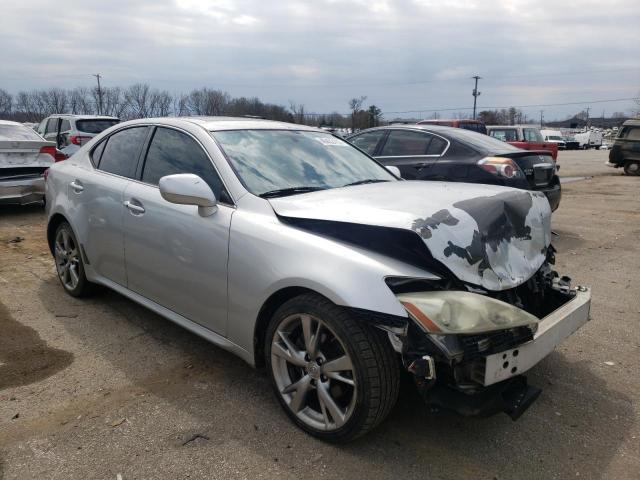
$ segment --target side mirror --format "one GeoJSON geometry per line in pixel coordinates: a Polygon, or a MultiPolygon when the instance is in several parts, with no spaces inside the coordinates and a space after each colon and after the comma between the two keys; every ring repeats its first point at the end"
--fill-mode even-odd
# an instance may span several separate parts
{"type": "Polygon", "coordinates": [[[395,166],[386,166],[385,168],[390,172],[396,176],[400,178],[401,178],[401,173],[399,168],[395,166]]]}
{"type": "Polygon", "coordinates": [[[217,209],[217,199],[208,184],[201,178],[194,174],[175,174],[162,177],[159,182],[159,188],[162,198],[171,203],[186,205],[193,205],[198,207],[198,213],[203,217],[212,215],[217,209]]]}

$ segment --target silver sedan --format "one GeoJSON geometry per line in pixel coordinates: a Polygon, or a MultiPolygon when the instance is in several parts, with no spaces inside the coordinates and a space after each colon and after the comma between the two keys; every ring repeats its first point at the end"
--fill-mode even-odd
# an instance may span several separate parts
{"type": "Polygon", "coordinates": [[[495,186],[403,181],[357,148],[323,130],[283,123],[237,118],[198,118],[139,119],[116,125],[90,141],[69,159],[51,167],[46,183],[48,219],[47,236],[62,287],[72,296],[88,295],[95,284],[105,285],[269,372],[277,399],[294,422],[310,434],[331,441],[348,441],[372,429],[388,415],[397,398],[401,368],[409,371],[427,403],[470,415],[504,412],[517,419],[541,392],[527,383],[523,374],[588,319],[590,294],[587,288],[575,288],[551,269],[554,249],[550,244],[550,207],[542,193],[495,186]]]}

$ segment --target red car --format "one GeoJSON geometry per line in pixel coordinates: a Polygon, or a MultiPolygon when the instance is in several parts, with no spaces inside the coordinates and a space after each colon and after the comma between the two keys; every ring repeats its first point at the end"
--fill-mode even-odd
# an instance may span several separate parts
{"type": "Polygon", "coordinates": [[[554,160],[557,160],[558,149],[557,144],[550,142],[545,142],[538,127],[530,125],[511,125],[509,126],[487,126],[487,131],[488,135],[524,150],[543,150],[550,151],[554,160]]]}
{"type": "Polygon", "coordinates": [[[417,124],[436,125],[446,126],[465,129],[473,131],[484,134],[487,134],[487,129],[484,123],[478,120],[460,119],[433,119],[429,120],[424,120],[417,122],[417,124]]]}

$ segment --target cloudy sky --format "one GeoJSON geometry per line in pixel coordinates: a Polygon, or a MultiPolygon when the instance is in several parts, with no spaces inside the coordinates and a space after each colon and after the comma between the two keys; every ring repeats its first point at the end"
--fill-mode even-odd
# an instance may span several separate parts
{"type": "Polygon", "coordinates": [[[573,105],[522,108],[527,114],[539,117],[542,108],[546,119],[561,118],[589,106],[594,116],[629,110],[634,101],[596,102],[640,96],[640,2],[636,0],[491,0],[479,1],[451,0],[83,0],[4,0],[0,16],[0,87],[14,93],[21,89],[93,85],[92,73],[101,73],[106,86],[144,82],[176,93],[203,86],[223,89],[235,96],[259,96],[262,100],[287,105],[291,99],[314,112],[346,111],[349,97],[367,95],[367,104],[377,104],[389,119],[398,116],[431,117],[435,108],[461,111],[472,106],[473,75],[481,75],[479,108],[569,103],[573,105]]]}

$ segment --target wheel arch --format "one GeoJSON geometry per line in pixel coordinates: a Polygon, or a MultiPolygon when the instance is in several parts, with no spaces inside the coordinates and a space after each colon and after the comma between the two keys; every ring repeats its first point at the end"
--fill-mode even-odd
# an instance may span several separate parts
{"type": "Polygon", "coordinates": [[[48,244],[51,254],[53,254],[54,250],[55,234],[57,229],[61,223],[65,222],[69,223],[67,219],[63,214],[59,213],[54,213],[48,221],[46,235],[48,244]]]}
{"type": "Polygon", "coordinates": [[[280,289],[269,296],[260,309],[255,323],[253,344],[254,344],[254,365],[259,368],[265,366],[264,357],[264,349],[265,337],[268,325],[273,315],[279,307],[289,300],[305,293],[312,293],[326,298],[325,296],[316,291],[309,288],[298,286],[288,286],[280,289]]]}

